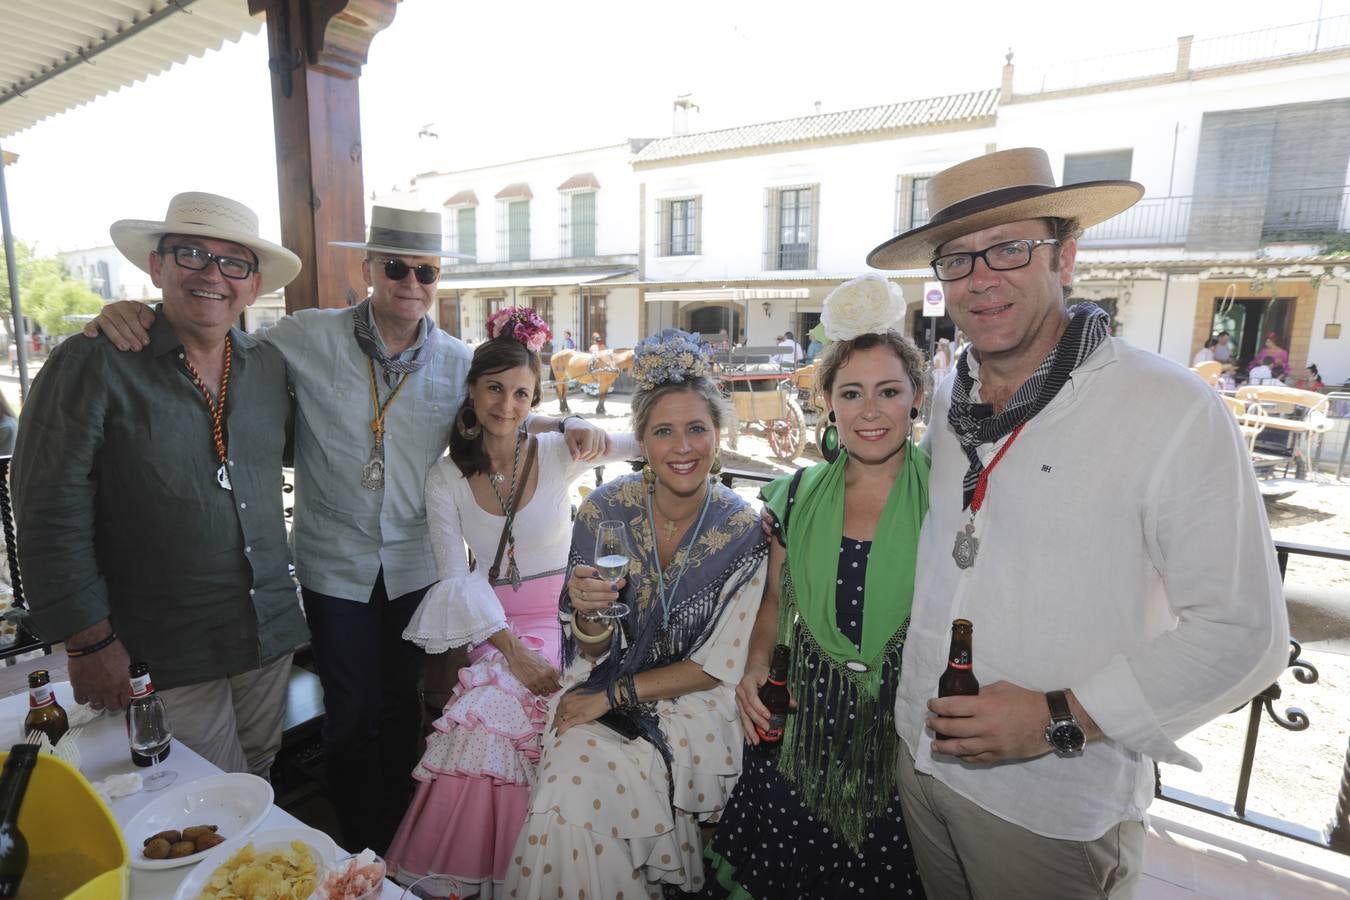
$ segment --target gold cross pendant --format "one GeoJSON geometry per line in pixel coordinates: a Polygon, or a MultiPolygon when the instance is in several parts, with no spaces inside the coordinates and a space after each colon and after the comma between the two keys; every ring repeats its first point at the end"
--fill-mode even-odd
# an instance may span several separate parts
{"type": "Polygon", "coordinates": [[[668,541],[673,540],[677,529],[675,522],[667,521],[662,527],[665,532],[665,539],[668,541]]]}

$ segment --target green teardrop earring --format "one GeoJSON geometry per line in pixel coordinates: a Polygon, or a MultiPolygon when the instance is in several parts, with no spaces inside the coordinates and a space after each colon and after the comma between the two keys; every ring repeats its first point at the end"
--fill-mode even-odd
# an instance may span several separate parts
{"type": "Polygon", "coordinates": [[[820,447],[823,458],[828,462],[834,462],[842,451],[838,429],[835,423],[835,413],[831,410],[828,415],[829,424],[824,430],[821,436],[820,447]]]}

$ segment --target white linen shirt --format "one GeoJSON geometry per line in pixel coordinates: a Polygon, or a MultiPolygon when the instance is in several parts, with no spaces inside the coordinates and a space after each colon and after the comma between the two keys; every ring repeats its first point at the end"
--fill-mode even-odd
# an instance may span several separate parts
{"type": "MultiPolygon", "coordinates": [[[[921,532],[918,572],[896,706],[896,729],[913,754],[918,768],[999,817],[1050,838],[1093,841],[1118,822],[1143,819],[1154,790],[1152,759],[1200,769],[1199,762],[1173,742],[1195,727],[1249,700],[1273,681],[1288,661],[1288,624],[1271,536],[1252,467],[1232,417],[1214,390],[1183,368],[1110,337],[1074,373],[1060,393],[1026,426],[989,479],[987,498],[975,521],[979,555],[973,568],[960,570],[951,557],[955,536],[969,520],[960,489],[968,462],[947,419],[953,378],[937,391],[927,443],[932,459],[930,510],[921,532]],[[1088,744],[1083,756],[1065,760],[1053,754],[997,765],[968,765],[951,756],[933,753],[924,718],[947,660],[952,619],[966,617],[974,624],[974,670],[982,686],[1003,680],[1037,691],[1071,689],[1107,737],[1088,744]]],[[[999,445],[979,448],[986,466],[999,445]]]]}

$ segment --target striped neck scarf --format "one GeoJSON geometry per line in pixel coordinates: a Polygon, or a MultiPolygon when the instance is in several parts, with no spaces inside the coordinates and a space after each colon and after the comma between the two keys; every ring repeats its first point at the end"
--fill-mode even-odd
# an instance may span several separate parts
{"type": "Polygon", "coordinates": [[[412,374],[422,367],[425,360],[417,358],[402,360],[389,357],[382,348],[371,324],[370,298],[369,297],[353,308],[353,323],[355,338],[363,353],[380,364],[386,376],[412,374]]]}
{"type": "Polygon", "coordinates": [[[948,419],[969,462],[963,481],[963,508],[969,508],[984,466],[977,452],[979,445],[996,442],[1036,415],[1055,397],[1074,371],[1109,335],[1110,316],[1093,303],[1079,303],[1068,310],[1069,321],[1056,346],[1035,371],[1018,389],[1003,410],[995,414],[990,404],[972,402],[971,395],[974,385],[968,362],[969,352],[962,353],[957,364],[948,419]]]}

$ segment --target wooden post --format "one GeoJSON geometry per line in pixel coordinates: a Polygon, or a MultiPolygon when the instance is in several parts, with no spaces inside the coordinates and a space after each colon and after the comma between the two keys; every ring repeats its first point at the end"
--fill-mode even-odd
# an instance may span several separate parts
{"type": "Polygon", "coordinates": [[[359,79],[373,36],[391,23],[399,0],[248,0],[251,15],[265,13],[268,33],[281,218],[282,242],[302,259],[302,273],[285,289],[287,311],[311,307],[343,307],[356,303],[366,295],[358,251],[328,245],[332,240],[365,240],[359,101],[359,79]]]}

